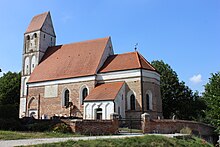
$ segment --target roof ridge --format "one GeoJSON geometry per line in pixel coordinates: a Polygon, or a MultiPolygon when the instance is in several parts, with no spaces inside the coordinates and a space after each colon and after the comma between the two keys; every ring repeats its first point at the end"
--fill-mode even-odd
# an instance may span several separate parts
{"type": "Polygon", "coordinates": [[[142,68],[142,67],[139,56],[138,52],[136,51],[135,53],[138,59],[138,63],[140,68],[142,68]]]}
{"type": "Polygon", "coordinates": [[[152,68],[155,70],[156,70],[144,57],[139,53],[138,53],[141,58],[152,68]]]}
{"type": "MultiPolygon", "coordinates": [[[[60,44],[64,46],[66,45],[79,44],[83,43],[96,41],[108,39],[107,40],[111,37],[108,36],[108,37],[101,38],[93,39],[82,41],[73,42],[65,44],[60,44]]],[[[58,46],[59,46],[59,45],[58,44],[58,46]]]]}
{"type": "MultiPolygon", "coordinates": [[[[111,44],[111,38],[110,37],[108,37],[104,39],[107,39],[107,43],[106,41],[104,49],[101,55],[101,57],[99,61],[97,67],[96,65],[95,73],[97,74],[100,69],[101,69],[104,64],[105,61],[103,62],[101,66],[101,61],[103,57],[107,46],[109,41],[110,41],[111,44]]],[[[108,58],[108,56],[107,56],[105,60],[108,58]]]]}
{"type": "Polygon", "coordinates": [[[134,54],[135,52],[136,51],[132,52],[128,52],[120,54],[116,54],[118,55],[122,55],[129,54],[134,54]]]}

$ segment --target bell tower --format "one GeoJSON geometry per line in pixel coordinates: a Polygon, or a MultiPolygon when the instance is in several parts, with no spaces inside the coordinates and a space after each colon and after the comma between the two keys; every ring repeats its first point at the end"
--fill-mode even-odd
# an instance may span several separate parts
{"type": "Polygon", "coordinates": [[[34,70],[34,69],[40,62],[46,51],[48,47],[53,46],[55,46],[56,42],[56,37],[51,17],[50,12],[46,12],[41,14],[40,14],[33,17],[25,33],[24,34],[24,44],[22,58],[22,65],[21,80],[21,84],[20,105],[20,109],[19,116],[20,118],[27,114],[26,110],[26,103],[28,88],[26,84],[31,74],[34,70]]]}

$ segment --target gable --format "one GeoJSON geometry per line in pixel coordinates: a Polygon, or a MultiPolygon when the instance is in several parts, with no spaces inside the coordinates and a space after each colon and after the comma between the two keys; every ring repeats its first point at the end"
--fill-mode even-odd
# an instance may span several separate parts
{"type": "Polygon", "coordinates": [[[46,81],[70,78],[92,75],[96,74],[100,64],[100,61],[106,48],[107,43],[109,39],[109,37],[105,38],[104,38],[75,43],[63,45],[53,47],[49,47],[46,52],[40,63],[34,70],[30,77],[29,82],[28,80],[29,83],[34,82],[46,81]]]}
{"type": "Polygon", "coordinates": [[[53,36],[55,36],[55,32],[54,29],[51,17],[50,12],[48,12],[47,16],[42,26],[41,31],[45,32],[53,36]]]}

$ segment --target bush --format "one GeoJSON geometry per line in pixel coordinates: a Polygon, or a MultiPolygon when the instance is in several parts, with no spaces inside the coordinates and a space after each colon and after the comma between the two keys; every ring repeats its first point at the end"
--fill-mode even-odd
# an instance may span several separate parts
{"type": "Polygon", "coordinates": [[[37,121],[31,124],[28,124],[27,127],[28,131],[34,131],[39,132],[50,131],[50,128],[55,124],[50,121],[37,121]]]}
{"type": "Polygon", "coordinates": [[[192,131],[189,127],[185,127],[181,129],[180,132],[182,134],[190,134],[188,135],[192,134],[192,131]]]}
{"type": "Polygon", "coordinates": [[[0,118],[11,118],[18,119],[19,114],[18,105],[15,105],[10,104],[6,105],[0,105],[0,118]]]}
{"type": "Polygon", "coordinates": [[[58,123],[54,125],[51,129],[53,132],[60,133],[70,133],[71,132],[71,128],[69,126],[64,123],[58,123]]]}
{"type": "Polygon", "coordinates": [[[17,119],[9,118],[11,119],[2,119],[1,117],[0,122],[0,130],[8,130],[17,131],[21,131],[25,129],[19,120],[17,119]]]}

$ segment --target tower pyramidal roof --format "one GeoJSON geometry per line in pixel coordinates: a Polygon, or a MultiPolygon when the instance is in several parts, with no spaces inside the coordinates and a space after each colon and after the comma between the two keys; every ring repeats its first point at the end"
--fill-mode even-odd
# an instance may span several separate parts
{"type": "Polygon", "coordinates": [[[31,21],[25,33],[29,33],[34,31],[41,30],[48,16],[51,20],[50,12],[48,11],[49,12],[45,12],[41,14],[34,16],[31,21]]]}

